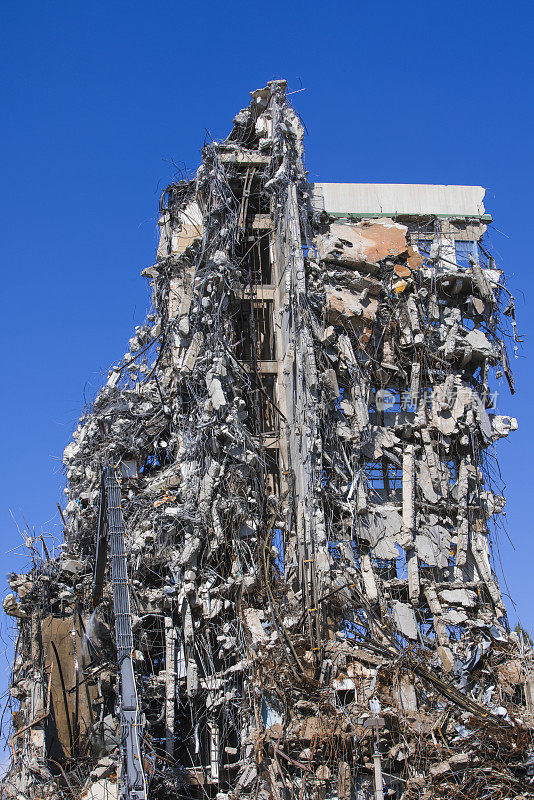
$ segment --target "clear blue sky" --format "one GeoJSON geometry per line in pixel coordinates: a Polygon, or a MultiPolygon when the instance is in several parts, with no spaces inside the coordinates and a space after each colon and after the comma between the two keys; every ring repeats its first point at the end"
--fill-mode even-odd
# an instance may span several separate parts
{"type": "MultiPolygon", "coordinates": [[[[305,88],[291,99],[308,127],[307,164],[312,179],[328,181],[480,184],[488,187],[485,205],[496,221],[491,238],[516,293],[520,331],[529,337],[515,366],[518,395],[501,399],[500,410],[519,417],[520,430],[500,445],[501,468],[508,487],[507,526],[516,551],[503,536],[500,551],[509,586],[525,628],[532,630],[534,479],[531,459],[534,449],[533,275],[532,271],[533,99],[534,6],[526,2],[343,2],[169,2],[3,0],[1,18],[2,123],[0,127],[2,168],[1,214],[4,300],[1,318],[4,365],[2,408],[1,552],[7,552],[21,540],[8,512],[39,530],[58,530],[56,507],[62,491],[61,456],[86,399],[91,400],[109,365],[126,351],[133,327],[144,318],[149,298],[139,271],[154,260],[158,194],[177,173],[173,163],[194,170],[206,132],[219,139],[229,132],[233,115],[250,101],[248,93],[274,77],[287,77],[290,91],[305,88]]],[[[26,560],[11,553],[1,560],[2,573],[23,568],[26,560]]]]}

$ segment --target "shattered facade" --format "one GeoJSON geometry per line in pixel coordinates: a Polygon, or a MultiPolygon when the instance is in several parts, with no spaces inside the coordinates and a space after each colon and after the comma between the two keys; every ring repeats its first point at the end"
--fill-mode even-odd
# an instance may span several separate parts
{"type": "Polygon", "coordinates": [[[12,679],[12,764],[2,787],[7,798],[215,798],[219,800],[366,800],[370,798],[516,798],[533,794],[534,673],[531,648],[510,628],[493,566],[492,541],[504,504],[493,444],[518,426],[515,420],[492,410],[495,389],[514,386],[505,343],[517,341],[513,300],[483,238],[488,220],[480,187],[310,184],[303,166],[303,127],[286,98],[284,81],[272,81],[236,118],[227,140],[206,144],[195,180],[172,183],[161,196],[157,261],[143,273],[150,283],[154,307],[80,423],[64,453],[67,480],[63,551],[57,558],[31,544],[35,566],[29,574],[12,575],[4,608],[16,621],[18,633],[12,679]]]}

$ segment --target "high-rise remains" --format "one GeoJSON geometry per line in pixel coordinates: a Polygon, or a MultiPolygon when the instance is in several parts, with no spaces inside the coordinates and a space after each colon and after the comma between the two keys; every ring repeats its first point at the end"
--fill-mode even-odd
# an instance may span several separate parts
{"type": "Polygon", "coordinates": [[[524,637],[510,631],[493,564],[493,537],[504,503],[493,444],[518,426],[500,411],[514,387],[507,347],[515,347],[514,302],[483,238],[489,221],[480,186],[309,183],[303,164],[303,127],[286,98],[284,81],[272,81],[237,117],[226,141],[207,144],[195,179],[171,184],[161,197],[157,261],[143,272],[150,282],[154,307],[76,430],[64,456],[68,484],[62,553],[53,559],[37,540],[31,544],[35,566],[28,575],[12,575],[4,609],[18,621],[13,675],[13,764],[4,784],[5,796],[16,800],[81,797],[96,800],[191,797],[221,800],[482,799],[518,798],[532,793],[530,736],[534,707],[531,647],[524,637]]]}

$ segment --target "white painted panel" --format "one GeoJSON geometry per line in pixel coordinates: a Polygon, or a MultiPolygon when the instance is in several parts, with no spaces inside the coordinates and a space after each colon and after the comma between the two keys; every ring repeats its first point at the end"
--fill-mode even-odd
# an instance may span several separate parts
{"type": "Polygon", "coordinates": [[[477,186],[433,185],[411,184],[358,184],[336,183],[317,183],[313,185],[314,205],[323,208],[327,213],[338,214],[385,214],[393,216],[398,215],[445,215],[465,217],[478,217],[486,214],[483,203],[485,188],[477,186]]]}

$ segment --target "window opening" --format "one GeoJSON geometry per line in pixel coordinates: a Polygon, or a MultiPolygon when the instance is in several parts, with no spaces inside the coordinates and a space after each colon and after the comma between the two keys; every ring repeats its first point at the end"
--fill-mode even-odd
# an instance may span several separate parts
{"type": "Polygon", "coordinates": [[[476,241],[457,241],[455,243],[455,259],[458,267],[464,269],[471,267],[471,260],[478,264],[479,260],[478,246],[476,241]]]}

